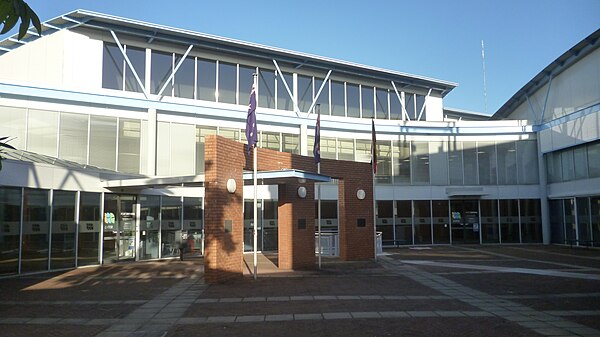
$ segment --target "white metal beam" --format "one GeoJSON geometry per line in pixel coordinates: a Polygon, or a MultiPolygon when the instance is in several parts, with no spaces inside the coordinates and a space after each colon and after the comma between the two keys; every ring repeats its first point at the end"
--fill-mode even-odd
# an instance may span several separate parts
{"type": "Polygon", "coordinates": [[[404,121],[406,117],[406,120],[410,121],[410,118],[406,110],[404,100],[401,96],[393,80],[391,83],[400,102],[401,106],[402,114],[402,118],[400,118],[404,121]]]}
{"type": "Polygon", "coordinates": [[[168,85],[172,80],[173,79],[175,74],[193,47],[193,45],[190,45],[183,56],[173,70],[168,78],[165,82],[160,90],[157,95],[161,98],[162,94],[168,85]]]}
{"type": "Polygon", "coordinates": [[[549,74],[549,79],[548,86],[546,94],[543,108],[541,112],[540,120],[540,124],[543,123],[547,105],[549,95],[553,78],[552,74],[549,74]]]}
{"type": "Polygon", "coordinates": [[[281,78],[286,90],[292,101],[294,109],[294,111],[298,117],[300,117],[299,113],[299,109],[296,100],[293,95],[278,65],[278,64],[274,58],[273,62],[280,77],[281,78]]]}
{"type": "Polygon", "coordinates": [[[314,98],[312,103],[309,109],[308,108],[307,117],[311,112],[312,114],[312,110],[316,104],[317,101],[320,95],[330,76],[332,72],[332,70],[329,70],[318,91],[314,98]]]}
{"type": "Polygon", "coordinates": [[[126,54],[124,49],[116,35],[114,31],[110,30],[111,34],[123,56],[130,69],[134,75],[134,76],[136,80],[140,86],[146,98],[146,99],[150,99],[147,91],[144,85],[141,81],[139,77],[130,60],[126,54]]]}
{"type": "Polygon", "coordinates": [[[424,101],[423,106],[422,106],[418,116],[417,121],[420,121],[423,113],[426,107],[427,101],[427,99],[430,95],[432,91],[431,87],[425,97],[424,101]]]}

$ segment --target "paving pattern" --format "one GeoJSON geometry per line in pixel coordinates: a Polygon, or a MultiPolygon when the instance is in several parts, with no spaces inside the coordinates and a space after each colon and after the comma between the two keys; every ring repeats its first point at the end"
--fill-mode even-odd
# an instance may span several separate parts
{"type": "Polygon", "coordinates": [[[225,284],[207,286],[203,281],[201,260],[141,263],[76,270],[64,273],[0,279],[0,330],[3,336],[91,336],[112,337],[195,336],[279,336],[283,333],[288,337],[312,335],[375,336],[600,336],[600,251],[537,246],[445,246],[415,250],[407,248],[389,250],[375,262],[345,263],[327,259],[323,270],[295,273],[278,273],[265,270],[256,281],[249,277],[225,284]]]}

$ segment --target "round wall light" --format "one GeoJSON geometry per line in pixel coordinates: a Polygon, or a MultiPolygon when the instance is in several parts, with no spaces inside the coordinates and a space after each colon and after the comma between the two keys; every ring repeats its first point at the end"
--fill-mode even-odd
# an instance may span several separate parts
{"type": "Polygon", "coordinates": [[[235,193],[236,189],[236,183],[235,179],[229,178],[231,179],[228,179],[226,184],[227,188],[227,191],[230,193],[235,193]]]}
{"type": "Polygon", "coordinates": [[[300,186],[297,191],[298,197],[302,199],[306,198],[307,192],[307,191],[306,187],[302,186],[300,186]]]}
{"type": "Polygon", "coordinates": [[[358,189],[356,193],[357,198],[360,200],[361,200],[365,199],[366,195],[365,191],[362,189],[358,189]]]}

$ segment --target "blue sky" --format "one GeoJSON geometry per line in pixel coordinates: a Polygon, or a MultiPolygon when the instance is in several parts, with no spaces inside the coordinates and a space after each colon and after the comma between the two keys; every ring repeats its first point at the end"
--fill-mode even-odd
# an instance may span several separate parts
{"type": "Polygon", "coordinates": [[[80,8],[128,18],[329,57],[383,68],[455,82],[460,85],[445,98],[444,106],[492,114],[530,79],[556,58],[600,27],[600,0],[487,0],[371,1],[357,0],[335,1],[263,1],[139,0],[26,0],[43,22],[72,10],[80,8]],[[483,95],[483,75],[481,53],[481,39],[485,44],[485,54],[487,89],[487,110],[483,95]]]}

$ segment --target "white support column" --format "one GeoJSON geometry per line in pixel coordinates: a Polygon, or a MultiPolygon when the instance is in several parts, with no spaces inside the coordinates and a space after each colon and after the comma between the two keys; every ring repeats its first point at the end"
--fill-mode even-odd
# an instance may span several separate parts
{"type": "Polygon", "coordinates": [[[540,135],[538,132],[536,136],[538,163],[539,187],[539,192],[541,208],[542,232],[543,244],[547,245],[550,244],[551,234],[550,213],[549,208],[549,204],[547,192],[547,175],[545,163],[542,151],[540,135]]]}
{"type": "Polygon", "coordinates": [[[149,99],[149,96],[145,85],[141,81],[137,73],[130,60],[126,54],[124,49],[116,35],[114,31],[110,30],[111,34],[118,47],[122,54],[129,68],[133,74],[137,82],[140,86],[146,98],[149,99]]]}
{"type": "Polygon", "coordinates": [[[307,124],[301,124],[300,127],[299,144],[300,142],[300,154],[304,156],[308,156],[308,146],[307,141],[308,137],[307,130],[307,124]]]}
{"type": "MultiPolygon", "coordinates": [[[[278,73],[285,88],[289,96],[292,101],[294,111],[299,118],[300,114],[299,116],[299,110],[298,106],[297,101],[295,98],[295,96],[291,91],[281,71],[279,66],[275,59],[272,60],[276,68],[277,73],[278,73]]],[[[279,90],[279,88],[276,89],[279,90]]]]}
{"type": "Polygon", "coordinates": [[[424,99],[424,103],[419,113],[417,120],[420,121],[423,113],[425,110],[429,96],[430,96],[432,90],[431,87],[428,91],[428,92],[424,99]]]}
{"type": "Polygon", "coordinates": [[[332,72],[330,69],[325,78],[313,100],[311,105],[306,115],[307,116],[311,113],[323,89],[327,83],[330,76],[332,72]]]}
{"type": "Polygon", "coordinates": [[[185,60],[187,56],[193,47],[193,45],[190,45],[183,56],[179,61],[177,65],[175,65],[174,69],[171,73],[167,80],[165,82],[160,90],[157,95],[160,97],[163,93],[167,86],[171,83],[173,79],[175,74],[178,70],[185,60]]]}
{"type": "Polygon", "coordinates": [[[401,120],[403,121],[407,120],[410,121],[410,117],[409,117],[405,107],[404,92],[399,92],[393,80],[391,83],[397,96],[399,100],[401,105],[402,115],[401,120]]]}

